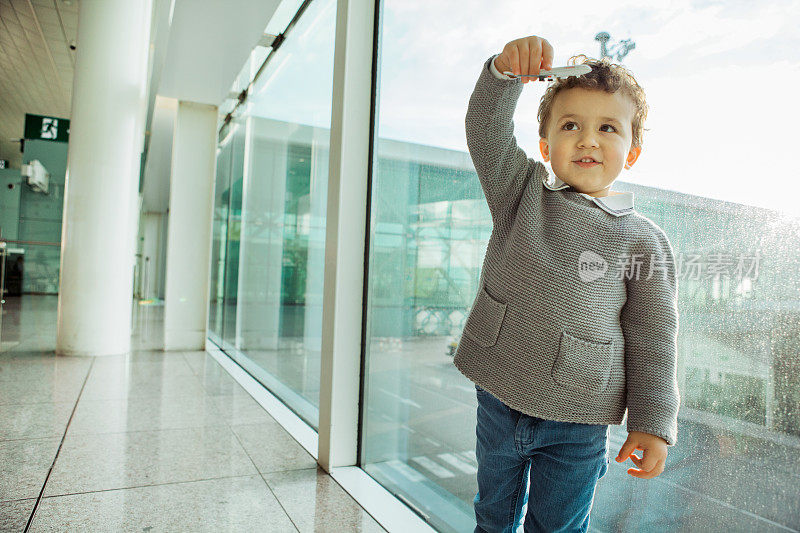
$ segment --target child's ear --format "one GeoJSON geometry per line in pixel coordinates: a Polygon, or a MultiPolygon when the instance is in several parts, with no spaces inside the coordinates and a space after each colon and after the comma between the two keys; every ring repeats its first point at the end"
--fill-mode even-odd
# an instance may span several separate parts
{"type": "Polygon", "coordinates": [[[549,161],[549,145],[546,139],[542,138],[541,137],[539,143],[540,151],[541,153],[544,161],[547,162],[549,161]]]}
{"type": "Polygon", "coordinates": [[[625,165],[625,169],[630,169],[632,165],[636,162],[641,152],[642,148],[640,147],[632,147],[628,154],[625,165]]]}

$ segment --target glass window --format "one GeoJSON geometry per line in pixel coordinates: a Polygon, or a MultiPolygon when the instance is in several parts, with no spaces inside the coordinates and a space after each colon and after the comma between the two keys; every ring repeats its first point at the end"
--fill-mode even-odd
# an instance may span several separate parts
{"type": "MultiPolygon", "coordinates": [[[[800,116],[793,92],[800,81],[796,1],[762,4],[681,2],[660,7],[631,2],[563,4],[502,1],[491,5],[468,3],[455,10],[451,2],[385,0],[381,5],[376,136],[369,243],[365,392],[360,463],[369,474],[413,505],[440,531],[470,531],[474,524],[473,499],[477,493],[475,445],[476,402],[474,385],[453,366],[452,357],[475,294],[492,221],[465,143],[464,120],[469,97],[486,60],[512,39],[537,33],[555,46],[555,66],[566,65],[570,56],[581,53],[598,58],[604,52],[631,70],[646,92],[650,109],[642,154],[634,167],[620,175],[613,189],[634,192],[636,209],[667,231],[678,261],[680,323],[678,377],[681,399],[678,443],[669,450],[665,472],[653,480],[639,480],[625,473],[633,464],[613,461],[627,436],[624,424],[610,427],[608,474],[598,482],[591,525],[605,531],[719,528],[730,530],[792,529],[800,522],[797,455],[800,444],[800,268],[800,216],[791,136],[774,133],[775,116],[794,124],[800,116]],[[598,41],[600,31],[610,34],[607,42],[598,41]]],[[[545,83],[526,84],[515,113],[515,137],[528,156],[539,161],[537,109],[545,83]]]]}
{"type": "Polygon", "coordinates": [[[237,122],[240,127],[233,136],[233,170],[225,277],[226,294],[235,295],[226,306],[224,335],[229,344],[224,347],[231,357],[280,398],[313,428],[318,428],[322,303],[328,164],[336,4],[334,0],[315,0],[308,7],[281,47],[273,56],[255,83],[237,122]]]}
{"type": "Polygon", "coordinates": [[[232,146],[230,142],[232,136],[224,134],[230,133],[230,127],[225,127],[222,132],[224,135],[219,144],[216,155],[215,194],[212,228],[212,237],[209,298],[209,327],[210,336],[215,342],[220,343],[223,335],[225,287],[224,281],[226,264],[230,189],[230,171],[232,146]]]}
{"type": "Polygon", "coordinates": [[[242,203],[244,148],[246,132],[241,119],[237,118],[230,123],[228,146],[230,151],[231,164],[230,169],[230,187],[223,193],[223,197],[228,203],[228,211],[226,245],[226,257],[224,273],[224,310],[222,339],[226,346],[232,346],[238,348],[240,344],[237,332],[237,320],[239,296],[239,271],[240,265],[242,214],[242,203]]]}

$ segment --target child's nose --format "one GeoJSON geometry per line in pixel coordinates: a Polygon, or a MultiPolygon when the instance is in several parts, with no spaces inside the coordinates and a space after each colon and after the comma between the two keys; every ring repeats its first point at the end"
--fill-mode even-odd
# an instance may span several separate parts
{"type": "Polygon", "coordinates": [[[578,147],[599,147],[597,137],[593,131],[584,131],[580,137],[578,143],[578,147]]]}

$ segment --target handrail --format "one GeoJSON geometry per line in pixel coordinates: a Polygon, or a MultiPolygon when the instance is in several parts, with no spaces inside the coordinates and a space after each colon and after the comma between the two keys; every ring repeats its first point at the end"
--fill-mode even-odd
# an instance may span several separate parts
{"type": "Polygon", "coordinates": [[[0,242],[12,243],[23,244],[44,245],[61,246],[61,243],[42,242],[38,241],[28,241],[16,240],[4,239],[0,238],[0,242]]]}

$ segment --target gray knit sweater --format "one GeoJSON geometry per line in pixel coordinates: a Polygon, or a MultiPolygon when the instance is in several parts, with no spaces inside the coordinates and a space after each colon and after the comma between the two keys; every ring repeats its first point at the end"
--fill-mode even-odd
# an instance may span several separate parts
{"type": "Polygon", "coordinates": [[[515,141],[513,115],[524,84],[516,80],[499,80],[489,71],[489,59],[484,65],[470,99],[466,117],[466,134],[468,147],[492,216],[493,227],[480,276],[479,289],[468,317],[453,362],[464,375],[509,406],[528,415],[546,419],[593,424],[621,424],[627,407],[627,430],[644,432],[664,438],[670,446],[675,445],[680,397],[676,379],[678,316],[674,254],[667,236],[659,226],[632,209],[621,216],[614,216],[571,187],[553,190],[544,186],[549,178],[545,165],[528,157],[515,141]]]}

